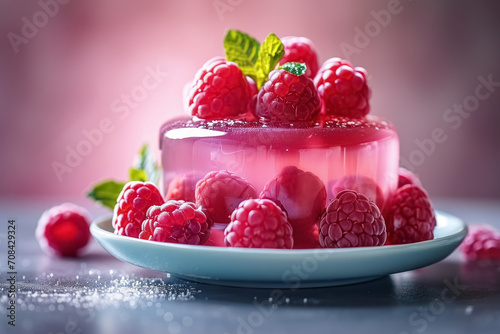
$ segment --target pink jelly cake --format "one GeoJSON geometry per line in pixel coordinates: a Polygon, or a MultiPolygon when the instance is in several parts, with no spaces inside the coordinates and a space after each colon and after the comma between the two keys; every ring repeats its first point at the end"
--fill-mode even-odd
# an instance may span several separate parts
{"type": "MultiPolygon", "coordinates": [[[[201,212],[213,231],[206,244],[232,247],[297,248],[379,246],[389,240],[390,244],[413,242],[431,238],[435,222],[434,211],[419,182],[407,182],[399,188],[399,141],[397,133],[391,123],[377,116],[369,115],[371,90],[368,86],[366,70],[340,58],[329,58],[319,69],[316,49],[309,39],[302,37],[285,37],[282,42],[276,35],[270,34],[261,45],[255,38],[236,30],[230,30],[224,39],[225,57],[212,58],[203,65],[185,91],[184,97],[187,116],[167,121],[160,129],[161,164],[163,168],[162,189],[166,201],[184,201],[201,212]],[[418,218],[418,210],[425,210],[428,214],[418,218]],[[414,235],[424,236],[413,240],[414,235]]],[[[199,232],[180,216],[190,234],[199,232]]]]}

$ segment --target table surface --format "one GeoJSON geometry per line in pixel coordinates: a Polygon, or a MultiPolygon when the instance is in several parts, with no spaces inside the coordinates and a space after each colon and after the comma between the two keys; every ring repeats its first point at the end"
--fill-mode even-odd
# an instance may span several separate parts
{"type": "MultiPolygon", "coordinates": [[[[271,289],[245,289],[195,283],[181,280],[164,273],[139,268],[115,259],[93,241],[86,255],[78,259],[61,259],[50,257],[42,253],[34,237],[36,222],[44,209],[62,201],[46,199],[0,199],[0,217],[3,227],[0,233],[1,256],[0,263],[0,333],[157,333],[315,333],[500,333],[500,264],[466,263],[457,251],[439,263],[413,271],[395,274],[367,283],[336,287],[292,290],[283,290],[285,298],[276,301],[270,298],[271,289]],[[7,247],[6,240],[8,219],[15,219],[17,227],[16,258],[17,273],[16,290],[16,327],[8,325],[7,309],[9,301],[7,275],[7,247]]],[[[434,199],[437,209],[456,215],[469,223],[488,223],[500,228],[500,200],[456,199],[434,199]]],[[[91,211],[93,217],[106,213],[104,209],[94,207],[91,211]]]]}

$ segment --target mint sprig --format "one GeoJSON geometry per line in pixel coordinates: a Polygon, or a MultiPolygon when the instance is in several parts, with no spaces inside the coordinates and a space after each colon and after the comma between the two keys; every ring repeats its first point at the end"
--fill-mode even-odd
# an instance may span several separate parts
{"type": "Polygon", "coordinates": [[[294,62],[289,62],[279,66],[279,69],[282,69],[287,71],[288,72],[297,76],[300,76],[305,74],[307,70],[307,68],[306,64],[302,63],[294,62]]]}
{"type": "Polygon", "coordinates": [[[117,202],[117,199],[125,184],[124,182],[119,182],[112,180],[107,180],[94,186],[91,191],[86,195],[91,198],[105,207],[110,208],[112,211],[117,202]]]}
{"type": "MultiPolygon", "coordinates": [[[[135,159],[133,166],[129,170],[129,181],[140,181],[144,182],[149,181],[157,184],[159,180],[160,170],[156,162],[156,160],[148,145],[144,145],[139,152],[135,159]]],[[[93,186],[93,188],[88,192],[87,196],[104,206],[113,210],[117,202],[118,197],[127,182],[111,180],[106,180],[93,186]]]]}
{"type": "Polygon", "coordinates": [[[244,73],[253,73],[253,67],[257,61],[260,47],[260,43],[254,38],[243,32],[236,30],[229,30],[224,39],[224,45],[226,57],[227,60],[236,63],[244,73]]]}
{"type": "Polygon", "coordinates": [[[244,74],[252,78],[256,83],[259,90],[268,78],[269,73],[275,68],[284,55],[284,46],[278,37],[273,33],[267,36],[261,46],[256,39],[244,33],[237,30],[229,30],[224,40],[224,45],[226,53],[226,59],[236,63],[240,68],[244,74]]]}

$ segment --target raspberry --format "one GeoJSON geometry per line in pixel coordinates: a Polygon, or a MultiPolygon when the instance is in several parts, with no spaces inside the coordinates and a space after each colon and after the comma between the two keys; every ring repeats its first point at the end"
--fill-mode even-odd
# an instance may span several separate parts
{"type": "Polygon", "coordinates": [[[413,185],[406,185],[396,190],[387,209],[386,219],[388,236],[388,243],[393,244],[402,244],[418,242],[433,239],[433,231],[436,225],[436,220],[434,211],[431,203],[426,193],[420,187],[413,185]]]}
{"type": "Polygon", "coordinates": [[[400,167],[399,169],[398,182],[398,188],[400,188],[403,186],[408,184],[417,186],[422,187],[421,183],[417,176],[415,174],[408,170],[404,168],[400,167]]]}
{"type": "Polygon", "coordinates": [[[117,204],[115,205],[112,223],[116,234],[128,236],[137,238],[141,230],[141,225],[145,218],[147,209],[154,205],[160,205],[164,203],[163,198],[158,189],[152,182],[146,182],[133,181],[127,183],[124,187],[117,200],[117,204]]]}
{"type": "Polygon", "coordinates": [[[294,229],[298,231],[307,226],[311,226],[317,223],[325,208],[326,204],[327,194],[326,189],[323,183],[317,176],[310,172],[303,171],[294,166],[289,166],[282,169],[283,170],[266,184],[259,197],[269,199],[282,205],[288,214],[288,217],[294,229]]]}
{"type": "Polygon", "coordinates": [[[304,75],[297,76],[282,69],[272,71],[269,75],[269,79],[260,90],[257,97],[256,114],[264,120],[274,122],[313,121],[316,119],[319,114],[321,106],[320,100],[316,89],[312,80],[304,75]]]}
{"type": "Polygon", "coordinates": [[[374,201],[379,208],[383,208],[384,204],[384,197],[382,191],[376,182],[370,178],[365,176],[359,175],[353,176],[346,176],[338,180],[334,181],[331,187],[332,195],[334,198],[340,192],[344,190],[353,190],[366,196],[370,200],[374,201]]]}
{"type": "Polygon", "coordinates": [[[189,111],[192,116],[196,116],[200,118],[213,120],[236,117],[246,113],[251,96],[251,91],[247,79],[243,74],[241,70],[235,63],[227,61],[221,57],[217,57],[210,60],[198,71],[192,84],[191,89],[188,95],[189,99],[189,111]]]}
{"type": "Polygon", "coordinates": [[[236,207],[244,200],[257,197],[256,189],[244,179],[228,171],[222,171],[214,171],[209,173],[201,180],[197,184],[195,194],[196,200],[196,204],[206,210],[208,217],[216,223],[222,223],[226,224],[230,222],[231,218],[231,214],[236,207]]]}
{"type": "Polygon", "coordinates": [[[370,246],[381,246],[385,243],[387,235],[385,223],[378,207],[364,195],[352,190],[343,190],[331,201],[322,217],[319,227],[319,240],[322,247],[327,248],[361,247],[370,246]]]}
{"type": "Polygon", "coordinates": [[[460,250],[467,260],[500,260],[500,231],[499,231],[488,225],[474,225],[469,228],[467,236],[460,246],[460,250]]]}
{"type": "Polygon", "coordinates": [[[270,248],[291,249],[293,245],[292,226],[288,221],[286,215],[276,204],[269,200],[265,199],[249,199],[240,203],[237,209],[232,212],[230,224],[225,228],[225,244],[229,247],[260,248],[270,248]]]}
{"type": "Polygon", "coordinates": [[[248,111],[247,116],[248,114],[248,119],[246,120],[252,121],[256,120],[254,115],[255,115],[256,106],[258,93],[258,89],[256,84],[254,80],[251,78],[247,76],[247,80],[250,88],[250,100],[248,104],[248,111]]]}
{"type": "Polygon", "coordinates": [[[203,174],[199,173],[188,173],[177,175],[169,184],[166,196],[166,200],[183,200],[189,202],[195,202],[195,190],[197,182],[203,178],[203,174]]]}
{"type": "Polygon", "coordinates": [[[369,102],[370,94],[370,90],[367,84],[367,73],[362,67],[354,67],[349,61],[338,58],[331,58],[325,62],[315,77],[314,82],[318,90],[322,103],[322,114],[328,115],[343,116],[353,118],[361,118],[368,114],[370,109],[369,102]]]}
{"type": "Polygon", "coordinates": [[[171,200],[160,206],[152,206],[147,210],[146,217],[142,225],[142,229],[139,235],[140,240],[141,239],[163,242],[196,245],[204,244],[209,238],[211,226],[202,210],[197,210],[195,204],[190,202],[171,200]]]}
{"type": "Polygon", "coordinates": [[[314,78],[318,70],[318,59],[316,50],[311,40],[305,37],[301,37],[289,36],[281,39],[284,46],[285,53],[279,64],[281,65],[288,62],[292,62],[305,63],[307,67],[306,76],[312,79],[314,78]]]}
{"type": "Polygon", "coordinates": [[[49,254],[60,256],[74,257],[78,256],[89,241],[91,236],[89,229],[90,221],[88,212],[83,208],[70,203],[66,203],[54,207],[44,212],[38,222],[35,234],[42,249],[49,254]]]}

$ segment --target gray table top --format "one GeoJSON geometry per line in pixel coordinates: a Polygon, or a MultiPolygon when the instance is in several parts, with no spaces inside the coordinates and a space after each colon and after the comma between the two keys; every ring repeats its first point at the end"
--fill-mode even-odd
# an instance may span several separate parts
{"type": "MultiPolygon", "coordinates": [[[[3,227],[0,233],[0,322],[0,333],[142,333],[146,332],[179,333],[373,333],[500,333],[500,265],[466,263],[456,251],[443,261],[425,268],[392,275],[366,283],[338,287],[292,290],[284,290],[286,298],[277,302],[270,299],[270,289],[248,289],[217,286],[184,281],[163,273],[139,268],[115,259],[94,242],[86,255],[78,259],[59,259],[50,257],[42,253],[33,235],[36,223],[42,211],[51,205],[62,202],[52,199],[0,199],[0,217],[3,227]],[[9,285],[7,281],[7,220],[14,218],[17,222],[17,282],[16,327],[8,325],[7,309],[9,285]]],[[[484,222],[500,227],[500,200],[456,199],[435,199],[436,208],[463,218],[467,223],[484,222]]],[[[106,211],[95,208],[91,212],[96,217],[106,211]]]]}

